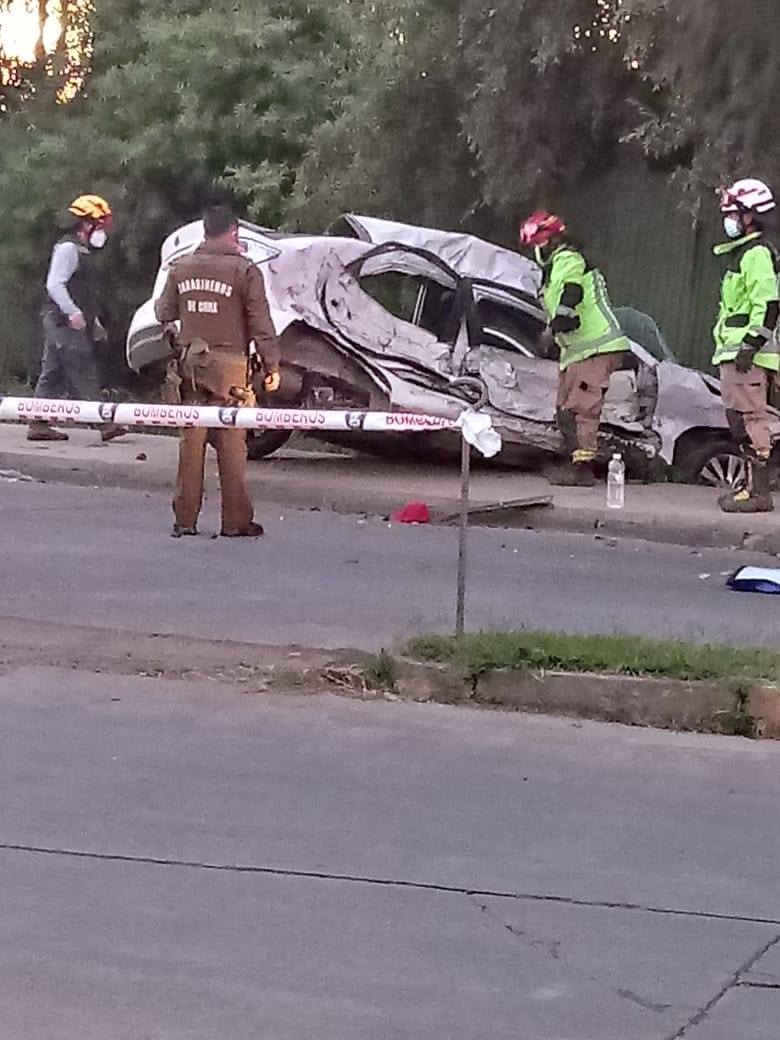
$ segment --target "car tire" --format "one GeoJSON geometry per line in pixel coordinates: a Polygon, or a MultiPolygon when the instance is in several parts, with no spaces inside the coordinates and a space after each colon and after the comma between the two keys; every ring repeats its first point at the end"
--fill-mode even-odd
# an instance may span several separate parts
{"type": "Polygon", "coordinates": [[[688,483],[717,488],[728,489],[743,486],[746,474],[745,462],[731,439],[723,438],[703,442],[699,441],[685,450],[678,466],[683,479],[688,483]]]}
{"type": "Polygon", "coordinates": [[[252,461],[257,461],[268,457],[278,450],[287,443],[292,435],[293,430],[280,430],[269,429],[258,431],[248,430],[247,443],[247,456],[252,461]]]}

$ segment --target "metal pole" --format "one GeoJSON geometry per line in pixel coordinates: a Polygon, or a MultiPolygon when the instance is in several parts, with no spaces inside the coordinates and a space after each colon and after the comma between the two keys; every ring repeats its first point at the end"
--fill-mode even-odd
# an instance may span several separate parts
{"type": "Polygon", "coordinates": [[[464,634],[465,628],[465,611],[469,514],[471,447],[464,436],[462,436],[461,465],[461,489],[457,589],[456,625],[455,632],[457,638],[461,638],[464,634]]]}
{"type": "MultiPolygon", "coordinates": [[[[465,618],[469,513],[471,447],[461,430],[461,488],[457,588],[456,615],[455,632],[456,638],[462,638],[465,631],[465,618]]],[[[453,380],[450,387],[470,390],[476,397],[472,406],[477,409],[481,408],[487,400],[487,391],[483,382],[479,379],[471,377],[464,377],[453,380]]]]}

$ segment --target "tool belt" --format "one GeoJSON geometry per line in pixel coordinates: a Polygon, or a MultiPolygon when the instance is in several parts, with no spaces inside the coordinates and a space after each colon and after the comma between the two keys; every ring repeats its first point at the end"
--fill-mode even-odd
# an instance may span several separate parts
{"type": "MultiPolygon", "coordinates": [[[[177,343],[170,329],[165,333],[174,352],[167,364],[163,387],[163,401],[167,404],[180,404],[182,400],[181,390],[182,384],[189,384],[195,393],[197,390],[197,369],[203,366],[205,360],[211,349],[205,340],[197,338],[187,345],[182,346],[177,343]]],[[[250,350],[247,354],[245,386],[231,386],[229,392],[231,405],[239,407],[256,407],[256,397],[253,384],[255,371],[257,366],[257,355],[250,350]]]]}

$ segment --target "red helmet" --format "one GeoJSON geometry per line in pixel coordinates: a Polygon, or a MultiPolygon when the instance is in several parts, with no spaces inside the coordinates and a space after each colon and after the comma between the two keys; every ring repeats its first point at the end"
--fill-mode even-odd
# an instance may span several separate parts
{"type": "Polygon", "coordinates": [[[533,213],[520,227],[520,243],[525,246],[544,247],[555,235],[562,235],[566,230],[566,225],[559,217],[544,210],[540,210],[533,213]]]}

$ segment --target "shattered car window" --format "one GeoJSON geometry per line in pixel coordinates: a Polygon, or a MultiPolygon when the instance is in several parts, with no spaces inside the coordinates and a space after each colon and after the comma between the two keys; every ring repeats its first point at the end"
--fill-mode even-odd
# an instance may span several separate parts
{"type": "Polygon", "coordinates": [[[360,278],[360,287],[386,310],[401,320],[413,322],[417,308],[421,290],[424,284],[422,279],[405,275],[397,272],[389,271],[360,278]]]}

